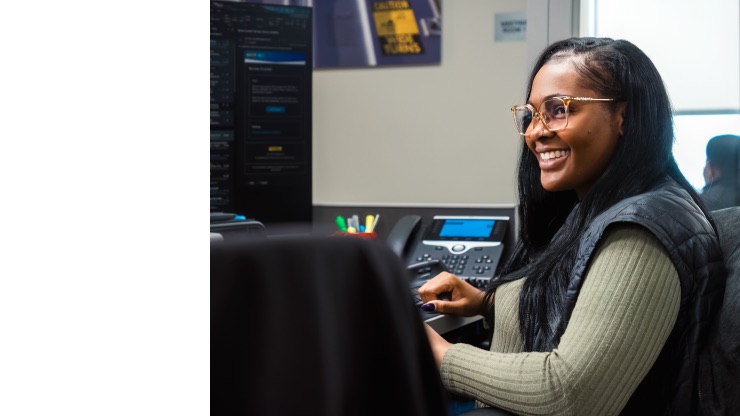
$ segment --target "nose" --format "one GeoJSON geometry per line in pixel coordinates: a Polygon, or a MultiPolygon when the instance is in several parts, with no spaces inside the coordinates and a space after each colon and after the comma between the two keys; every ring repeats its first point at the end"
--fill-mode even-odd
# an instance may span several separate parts
{"type": "Polygon", "coordinates": [[[528,136],[535,140],[545,137],[552,134],[545,126],[545,124],[540,117],[533,117],[533,120],[531,124],[528,132],[528,136]]]}
{"type": "Polygon", "coordinates": [[[540,133],[540,129],[544,128],[544,123],[541,114],[537,110],[532,110],[531,115],[531,120],[528,127],[526,133],[531,136],[535,137],[539,137],[540,133]]]}

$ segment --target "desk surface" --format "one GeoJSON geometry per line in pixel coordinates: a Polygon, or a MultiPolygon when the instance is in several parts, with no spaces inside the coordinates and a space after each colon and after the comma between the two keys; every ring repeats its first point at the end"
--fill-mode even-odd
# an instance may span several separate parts
{"type": "Polygon", "coordinates": [[[443,334],[481,320],[482,316],[478,315],[473,317],[466,317],[455,315],[448,315],[436,313],[429,314],[431,313],[421,312],[425,322],[431,326],[438,334],[443,334]]]}

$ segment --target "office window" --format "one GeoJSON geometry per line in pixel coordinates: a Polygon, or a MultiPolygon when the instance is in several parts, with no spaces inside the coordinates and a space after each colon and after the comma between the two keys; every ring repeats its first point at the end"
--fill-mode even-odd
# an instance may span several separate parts
{"type": "Polygon", "coordinates": [[[704,184],[702,173],[705,160],[705,147],[708,140],[717,134],[740,134],[740,3],[736,0],[706,0],[702,2],[687,0],[661,0],[648,2],[640,0],[581,0],[581,36],[602,36],[625,39],[634,43],[650,56],[663,77],[674,107],[676,142],[674,152],[680,168],[689,181],[699,190],[704,184]]]}

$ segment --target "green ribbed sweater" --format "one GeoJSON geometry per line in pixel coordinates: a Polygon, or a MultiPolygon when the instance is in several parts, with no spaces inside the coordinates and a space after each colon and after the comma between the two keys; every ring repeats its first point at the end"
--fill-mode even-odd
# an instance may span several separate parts
{"type": "Polygon", "coordinates": [[[477,406],[488,404],[522,415],[617,415],[657,358],[675,323],[680,303],[680,286],[677,272],[666,252],[655,237],[644,229],[634,225],[621,225],[610,229],[600,242],[589,267],[568,325],[557,348],[550,352],[523,352],[518,326],[518,302],[523,279],[503,285],[497,289],[495,296],[495,328],[489,352],[464,343],[453,345],[444,356],[440,370],[444,385],[451,391],[478,400],[477,406]]]}

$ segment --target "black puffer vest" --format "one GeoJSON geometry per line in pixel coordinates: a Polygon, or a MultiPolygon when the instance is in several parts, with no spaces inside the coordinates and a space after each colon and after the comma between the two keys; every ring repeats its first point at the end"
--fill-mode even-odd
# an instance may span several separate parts
{"type": "MultiPolygon", "coordinates": [[[[721,305],[725,281],[725,272],[721,251],[716,233],[702,212],[687,192],[670,178],[651,191],[623,200],[595,218],[582,237],[572,279],[567,292],[568,314],[572,312],[583,282],[583,277],[596,246],[609,225],[619,223],[635,223],[644,227],[657,237],[669,255],[678,272],[681,288],[680,308],[676,323],[656,362],[630,399],[621,413],[627,415],[641,414],[650,415],[695,415],[698,411],[696,376],[698,351],[707,333],[711,321],[721,305]]],[[[563,329],[567,324],[568,316],[563,324],[563,329]]]]}

